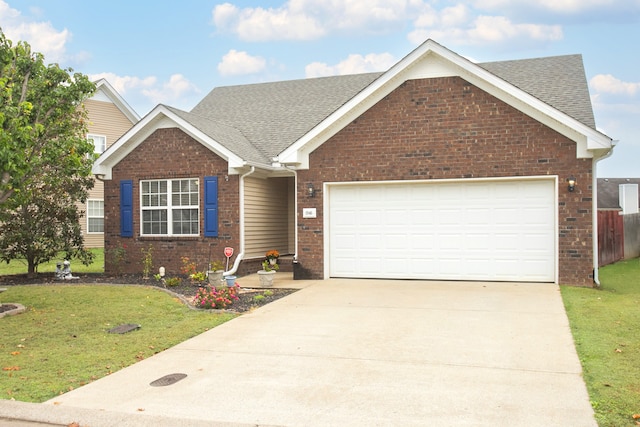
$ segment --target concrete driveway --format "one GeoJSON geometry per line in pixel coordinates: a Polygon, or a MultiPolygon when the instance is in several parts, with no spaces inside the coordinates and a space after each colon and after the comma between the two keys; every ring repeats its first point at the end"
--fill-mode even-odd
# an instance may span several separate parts
{"type": "Polygon", "coordinates": [[[12,412],[29,413],[32,420],[63,424],[78,420],[82,426],[181,426],[252,425],[313,426],[596,426],[557,284],[479,283],[333,279],[304,283],[308,286],[289,296],[222,325],[144,361],[40,405],[13,403],[12,412]],[[183,373],[187,377],[169,386],[153,387],[149,384],[165,375],[183,373]]]}

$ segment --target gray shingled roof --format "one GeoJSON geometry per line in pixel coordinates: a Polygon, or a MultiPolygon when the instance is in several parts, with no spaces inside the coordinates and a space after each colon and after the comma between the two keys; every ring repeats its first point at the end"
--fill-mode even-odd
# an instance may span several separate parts
{"type": "Polygon", "coordinates": [[[171,107],[167,108],[190,124],[210,137],[227,149],[241,157],[244,160],[263,163],[270,163],[271,160],[258,150],[238,129],[220,122],[217,122],[207,118],[171,107]]]}
{"type": "Polygon", "coordinates": [[[198,104],[191,110],[191,114],[206,117],[214,122],[226,124],[239,130],[247,139],[255,144],[257,149],[267,157],[274,157],[289,146],[375,80],[381,73],[339,76],[215,88],[198,104]]]}
{"type": "MultiPolygon", "coordinates": [[[[619,186],[622,184],[638,184],[640,187],[640,178],[597,178],[597,209],[620,209],[619,194],[619,186]]],[[[639,193],[639,204],[640,202],[640,191],[639,193]]]]}
{"type": "Polygon", "coordinates": [[[590,100],[587,82],[581,55],[566,55],[551,57],[483,63],[478,65],[522,90],[530,94],[588,126],[595,129],[595,122],[590,100]]]}
{"type": "MultiPolygon", "coordinates": [[[[270,163],[270,159],[281,152],[369,85],[383,73],[358,74],[214,88],[209,94],[188,113],[180,112],[181,116],[231,150],[246,159],[270,163]]],[[[479,66],[590,127],[596,129],[581,55],[568,55],[543,58],[484,63],[479,66]]]]}

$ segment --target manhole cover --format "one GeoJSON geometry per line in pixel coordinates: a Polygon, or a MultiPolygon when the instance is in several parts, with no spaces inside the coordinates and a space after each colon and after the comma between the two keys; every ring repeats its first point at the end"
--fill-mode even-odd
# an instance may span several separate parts
{"type": "Polygon", "coordinates": [[[162,377],[150,383],[151,386],[158,387],[171,385],[187,377],[187,374],[177,373],[169,374],[162,377]]]}
{"type": "Polygon", "coordinates": [[[113,328],[108,331],[110,333],[119,334],[123,334],[140,328],[141,326],[142,325],[134,324],[124,324],[113,328]]]}

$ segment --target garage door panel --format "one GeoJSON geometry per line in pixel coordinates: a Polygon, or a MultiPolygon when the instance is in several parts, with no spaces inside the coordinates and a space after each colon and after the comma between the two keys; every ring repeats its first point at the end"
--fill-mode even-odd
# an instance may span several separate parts
{"type": "Polygon", "coordinates": [[[555,281],[555,180],[537,180],[489,181],[437,183],[415,183],[363,184],[329,187],[329,275],[336,277],[377,277],[470,280],[498,280],[555,281]]]}

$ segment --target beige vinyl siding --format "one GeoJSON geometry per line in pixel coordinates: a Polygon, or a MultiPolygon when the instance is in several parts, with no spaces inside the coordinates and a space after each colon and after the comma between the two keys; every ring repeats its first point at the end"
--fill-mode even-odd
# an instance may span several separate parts
{"type": "Polygon", "coordinates": [[[295,248],[296,228],[295,217],[296,213],[295,200],[296,189],[295,184],[296,184],[295,179],[291,178],[288,181],[288,206],[289,212],[288,223],[288,254],[295,254],[295,248]]]}
{"type": "Polygon", "coordinates": [[[262,258],[267,250],[274,249],[278,250],[282,255],[292,253],[291,247],[292,241],[292,226],[291,215],[293,203],[290,188],[293,178],[273,178],[265,179],[249,177],[245,181],[245,258],[262,258]]]}
{"type": "MultiPolygon", "coordinates": [[[[120,111],[116,105],[110,102],[98,101],[90,99],[84,102],[89,114],[88,134],[105,135],[107,148],[114,144],[118,139],[132,127],[134,123],[130,122],[124,114],[120,111]]],[[[104,247],[104,237],[103,233],[88,233],[86,215],[83,215],[80,221],[85,247],[89,248],[104,247]]],[[[98,180],[94,180],[95,184],[88,194],[88,199],[97,200],[104,200],[104,184],[98,180]]],[[[86,214],[87,207],[86,203],[78,206],[86,214]]]]}
{"type": "Polygon", "coordinates": [[[115,104],[109,102],[90,100],[85,101],[85,105],[89,113],[89,128],[88,133],[107,136],[107,148],[111,145],[127,131],[132,127],[133,123],[129,121],[125,115],[119,110],[115,104]]]}

